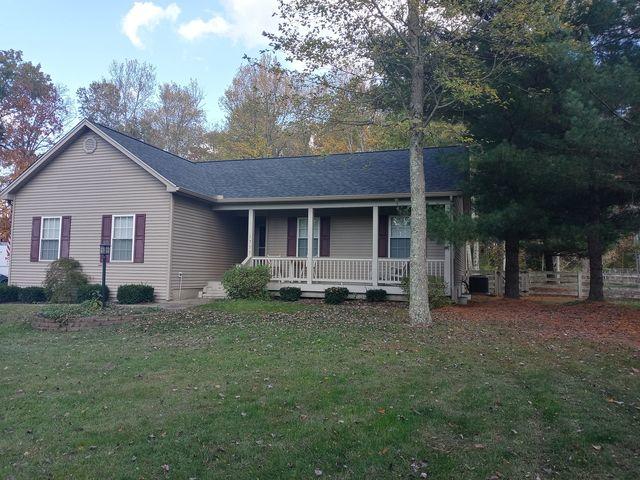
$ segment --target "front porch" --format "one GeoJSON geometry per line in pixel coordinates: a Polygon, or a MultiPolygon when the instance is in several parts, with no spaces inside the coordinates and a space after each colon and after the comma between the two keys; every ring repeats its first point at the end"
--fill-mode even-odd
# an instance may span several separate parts
{"type": "MultiPolygon", "coordinates": [[[[269,265],[271,270],[272,281],[268,287],[272,290],[276,290],[284,286],[296,286],[307,292],[320,292],[331,286],[345,286],[353,293],[364,293],[369,289],[383,288],[391,295],[403,295],[401,285],[403,278],[408,276],[410,268],[410,259],[385,258],[381,259],[363,258],[313,258],[309,269],[308,257],[251,257],[247,258],[243,264],[254,266],[261,265],[269,265]]],[[[446,279],[451,275],[447,267],[448,263],[446,259],[429,259],[428,264],[428,271],[430,276],[446,279]]],[[[447,282],[447,294],[450,294],[449,282],[447,282]]]]}
{"type": "MultiPolygon", "coordinates": [[[[286,286],[296,286],[309,296],[320,294],[330,286],[345,286],[353,293],[362,294],[371,289],[385,289],[389,295],[403,295],[401,284],[410,271],[408,225],[401,220],[408,217],[407,201],[385,201],[374,205],[361,203],[299,206],[283,205],[252,206],[242,211],[235,211],[235,215],[246,216],[247,226],[246,249],[247,255],[242,264],[251,266],[266,265],[270,267],[272,279],[268,288],[274,291],[286,286]]],[[[453,275],[453,249],[448,246],[429,240],[427,246],[429,275],[444,279],[447,295],[452,295],[453,275]]],[[[427,203],[450,208],[449,199],[438,199],[427,203]]]]}

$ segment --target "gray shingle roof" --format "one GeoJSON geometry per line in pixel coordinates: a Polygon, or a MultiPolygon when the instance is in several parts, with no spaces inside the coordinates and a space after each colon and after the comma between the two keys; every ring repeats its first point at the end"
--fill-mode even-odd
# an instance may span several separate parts
{"type": "MultiPolygon", "coordinates": [[[[408,150],[392,150],[320,156],[287,157],[199,162],[192,162],[125,135],[101,125],[95,125],[103,132],[165,178],[179,187],[198,194],[212,197],[222,195],[225,199],[303,197],[316,196],[359,196],[410,193],[408,150]]],[[[426,190],[430,193],[458,191],[463,175],[453,164],[453,160],[466,154],[465,147],[424,148],[424,162],[426,178],[426,190]]]]}

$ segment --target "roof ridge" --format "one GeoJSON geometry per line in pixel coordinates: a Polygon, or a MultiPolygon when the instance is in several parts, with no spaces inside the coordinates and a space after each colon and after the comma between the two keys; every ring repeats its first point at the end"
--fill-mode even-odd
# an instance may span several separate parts
{"type": "MultiPolygon", "coordinates": [[[[391,149],[369,150],[354,152],[340,152],[324,154],[312,154],[300,155],[286,156],[258,157],[246,158],[226,159],[194,161],[186,160],[196,164],[201,164],[227,162],[237,162],[250,161],[269,160],[288,159],[309,158],[313,158],[344,155],[358,155],[376,153],[408,151],[408,147],[403,149],[391,149]]],[[[423,150],[456,148],[464,148],[464,144],[451,144],[453,145],[439,146],[433,146],[423,147],[423,150]]]]}

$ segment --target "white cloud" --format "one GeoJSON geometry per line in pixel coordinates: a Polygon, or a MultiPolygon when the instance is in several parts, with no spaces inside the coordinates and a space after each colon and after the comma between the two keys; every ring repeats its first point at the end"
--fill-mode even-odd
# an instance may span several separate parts
{"type": "Polygon", "coordinates": [[[187,40],[194,40],[207,34],[222,35],[228,35],[231,27],[223,17],[219,16],[213,16],[210,20],[205,21],[200,18],[198,18],[183,24],[179,26],[178,33],[187,40]]]}
{"type": "Polygon", "coordinates": [[[178,30],[179,34],[186,39],[192,41],[205,36],[214,35],[230,38],[235,41],[241,42],[247,47],[251,48],[267,44],[267,39],[262,35],[263,31],[276,30],[278,19],[272,15],[277,9],[277,0],[222,0],[224,10],[223,14],[215,14],[208,20],[197,18],[181,25],[178,30]]]}
{"type": "Polygon", "coordinates": [[[140,29],[151,31],[163,20],[176,21],[181,11],[177,4],[172,3],[165,8],[163,8],[150,2],[135,2],[131,8],[122,19],[122,31],[137,48],[144,48],[144,45],[139,36],[140,29]]]}

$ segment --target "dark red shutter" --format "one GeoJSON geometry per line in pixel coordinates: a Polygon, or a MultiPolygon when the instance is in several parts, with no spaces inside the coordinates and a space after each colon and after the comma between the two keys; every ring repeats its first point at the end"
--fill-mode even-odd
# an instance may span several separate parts
{"type": "Polygon", "coordinates": [[[61,234],[60,257],[63,258],[69,258],[70,248],[70,238],[71,220],[71,216],[63,216],[61,222],[61,234]]]}
{"type": "Polygon", "coordinates": [[[388,215],[379,215],[378,240],[378,256],[382,258],[388,257],[388,215]]]}
{"type": "Polygon", "coordinates": [[[135,219],[135,226],[134,253],[134,263],[144,263],[145,230],[146,224],[146,214],[136,214],[135,219]]]}
{"type": "Polygon", "coordinates": [[[295,257],[297,249],[297,217],[288,217],[287,243],[287,256],[295,257]]]}
{"type": "Polygon", "coordinates": [[[39,260],[40,237],[41,227],[41,217],[33,217],[32,220],[31,245],[30,258],[30,262],[38,262],[39,260]]]}
{"type": "Polygon", "coordinates": [[[321,257],[330,257],[330,217],[326,216],[324,217],[320,217],[320,251],[319,253],[321,257]]]}
{"type": "MultiPolygon", "coordinates": [[[[101,239],[101,244],[111,244],[111,235],[112,215],[102,215],[101,239]]],[[[107,257],[106,260],[107,264],[109,261],[109,257],[107,257]]]]}

